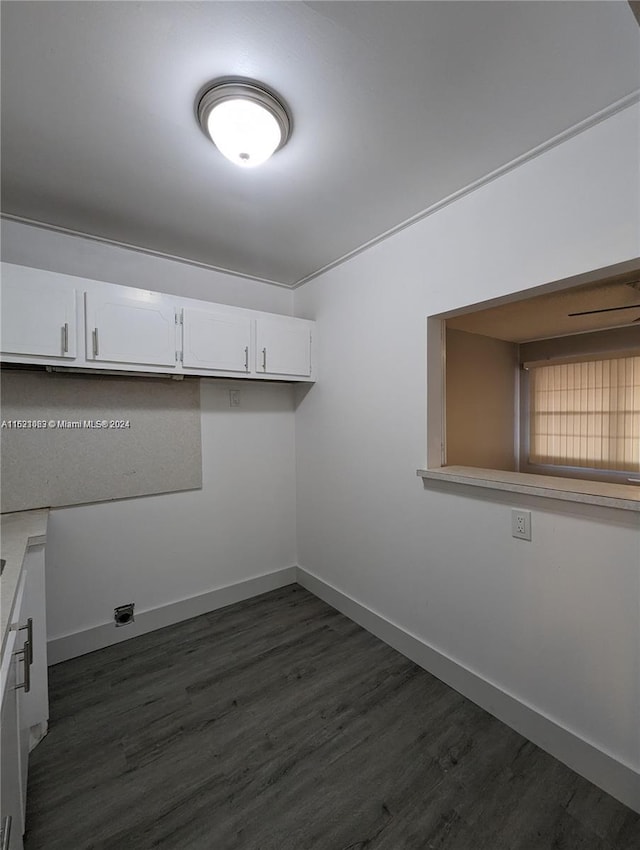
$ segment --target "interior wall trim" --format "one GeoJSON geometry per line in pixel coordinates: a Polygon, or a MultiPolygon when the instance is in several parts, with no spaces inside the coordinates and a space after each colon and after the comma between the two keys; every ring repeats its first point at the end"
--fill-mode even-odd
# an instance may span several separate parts
{"type": "Polygon", "coordinates": [[[640,814],[640,774],[631,766],[624,763],[478,675],[435,649],[413,634],[405,630],[305,569],[297,567],[297,582],[303,587],[478,705],[582,776],[640,814]]]}
{"type": "Polygon", "coordinates": [[[48,665],[56,664],[191,618],[296,582],[296,566],[289,566],[276,571],[254,577],[165,605],[143,611],[135,611],[135,622],[123,627],[116,627],[112,621],[87,629],[57,637],[49,638],[47,642],[48,665]]]}

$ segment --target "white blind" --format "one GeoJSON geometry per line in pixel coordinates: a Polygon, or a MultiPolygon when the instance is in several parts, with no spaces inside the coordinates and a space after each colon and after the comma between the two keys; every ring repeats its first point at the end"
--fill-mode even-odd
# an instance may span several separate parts
{"type": "Polygon", "coordinates": [[[640,355],[542,366],[530,369],[530,416],[529,459],[531,463],[559,465],[634,472],[640,472],[640,355]]]}

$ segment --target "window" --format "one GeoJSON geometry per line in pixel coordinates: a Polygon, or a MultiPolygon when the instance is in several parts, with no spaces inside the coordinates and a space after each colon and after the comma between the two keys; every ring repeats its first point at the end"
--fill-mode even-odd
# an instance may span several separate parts
{"type": "Polygon", "coordinates": [[[528,464],[624,473],[640,473],[640,356],[625,356],[528,367],[528,464]]]}

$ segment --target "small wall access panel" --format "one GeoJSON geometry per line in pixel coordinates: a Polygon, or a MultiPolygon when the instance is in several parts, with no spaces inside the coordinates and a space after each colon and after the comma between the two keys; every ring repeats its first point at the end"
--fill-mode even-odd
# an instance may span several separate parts
{"type": "Polygon", "coordinates": [[[5,370],[1,375],[2,405],[0,439],[2,474],[1,511],[8,512],[50,506],[63,506],[201,488],[202,484],[199,381],[78,375],[5,370]]]}

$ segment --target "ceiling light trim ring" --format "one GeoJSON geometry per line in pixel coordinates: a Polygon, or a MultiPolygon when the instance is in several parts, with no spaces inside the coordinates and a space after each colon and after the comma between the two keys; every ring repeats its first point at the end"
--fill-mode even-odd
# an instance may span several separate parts
{"type": "Polygon", "coordinates": [[[234,100],[245,100],[258,104],[267,110],[277,122],[280,130],[280,141],[274,152],[278,151],[286,144],[292,133],[292,122],[291,115],[284,101],[273,91],[255,81],[241,78],[223,78],[207,84],[202,95],[198,97],[196,112],[199,125],[208,140],[213,141],[208,129],[208,120],[214,108],[225,101],[234,100]]]}

